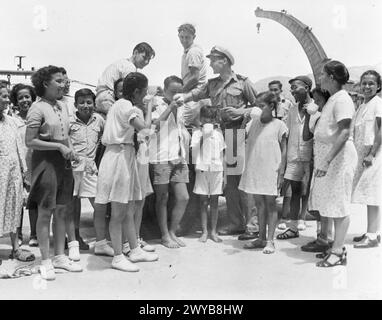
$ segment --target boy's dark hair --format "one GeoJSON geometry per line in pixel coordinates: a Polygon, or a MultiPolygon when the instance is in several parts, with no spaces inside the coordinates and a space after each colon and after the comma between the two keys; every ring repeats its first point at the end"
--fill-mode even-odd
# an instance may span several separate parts
{"type": "Polygon", "coordinates": [[[52,75],[58,73],[62,73],[62,68],[56,67],[58,66],[48,65],[50,66],[43,67],[39,69],[34,73],[32,74],[31,79],[32,83],[35,88],[36,94],[41,97],[45,94],[45,91],[44,82],[48,82],[52,79],[52,75]]]}
{"type": "Polygon", "coordinates": [[[28,90],[31,96],[32,101],[33,103],[36,99],[36,95],[35,90],[32,86],[20,83],[18,84],[16,84],[12,89],[10,93],[10,99],[12,103],[14,106],[18,106],[17,97],[18,92],[25,89],[28,90]]]}
{"type": "Polygon", "coordinates": [[[268,87],[270,87],[272,85],[278,85],[281,90],[282,88],[282,83],[278,80],[272,80],[272,81],[268,83],[268,87]]]}
{"type": "Polygon", "coordinates": [[[148,80],[146,76],[141,73],[137,72],[132,72],[127,75],[124,80],[123,85],[123,95],[125,99],[132,101],[133,95],[135,90],[137,89],[141,90],[147,87],[148,85],[148,80]]]}
{"type": "Polygon", "coordinates": [[[317,94],[321,96],[325,99],[325,103],[330,97],[330,93],[326,91],[321,89],[320,87],[318,87],[314,88],[311,92],[312,98],[313,96],[313,94],[317,94]]]}
{"type": "Polygon", "coordinates": [[[145,53],[145,55],[146,57],[151,59],[155,57],[155,52],[153,48],[147,43],[145,42],[141,42],[134,47],[133,52],[133,54],[136,50],[139,53],[145,53]]]}
{"type": "Polygon", "coordinates": [[[167,89],[170,84],[174,82],[181,84],[183,87],[183,80],[178,77],[174,75],[167,77],[164,81],[164,89],[167,89]]]}
{"type": "Polygon", "coordinates": [[[206,105],[206,106],[201,107],[200,112],[200,117],[203,118],[212,119],[213,121],[217,121],[218,119],[218,109],[219,108],[206,105]]]}
{"type": "Polygon", "coordinates": [[[377,84],[377,85],[379,88],[378,90],[377,88],[377,93],[381,92],[381,76],[377,71],[373,70],[368,70],[366,71],[362,74],[360,78],[362,82],[362,78],[367,75],[371,75],[375,76],[377,84]]]}
{"type": "Polygon", "coordinates": [[[92,90],[91,90],[87,88],[83,88],[81,89],[76,91],[74,97],[75,102],[76,104],[79,98],[79,97],[90,96],[91,96],[94,104],[95,104],[95,99],[96,97],[92,90]]]}
{"type": "Polygon", "coordinates": [[[114,92],[116,92],[117,88],[117,87],[119,84],[119,83],[124,81],[124,79],[122,78],[119,79],[114,82],[114,92]]]}
{"type": "Polygon", "coordinates": [[[63,75],[67,75],[67,72],[65,68],[61,67],[58,69],[60,69],[63,75]]]}
{"type": "Polygon", "coordinates": [[[182,32],[182,31],[190,33],[193,35],[195,35],[196,31],[194,26],[193,25],[189,23],[185,23],[178,27],[178,33],[182,32]]]}

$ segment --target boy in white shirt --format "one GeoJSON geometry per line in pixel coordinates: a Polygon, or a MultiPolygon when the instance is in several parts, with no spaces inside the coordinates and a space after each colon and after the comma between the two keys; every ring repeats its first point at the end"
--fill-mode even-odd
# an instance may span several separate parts
{"type": "Polygon", "coordinates": [[[186,209],[189,198],[186,184],[189,182],[189,173],[187,164],[189,143],[190,138],[177,104],[173,99],[174,95],[183,91],[183,80],[175,76],[170,76],[165,79],[164,84],[164,98],[158,97],[150,102],[153,106],[152,121],[156,125],[157,131],[155,135],[151,138],[149,145],[149,157],[151,178],[156,197],[156,212],[161,233],[161,241],[163,245],[169,248],[175,248],[184,247],[185,243],[175,235],[177,229],[186,209]],[[168,224],[168,216],[167,207],[169,196],[169,188],[173,189],[174,199],[174,205],[172,209],[170,226],[168,224]]]}
{"type": "Polygon", "coordinates": [[[219,242],[223,241],[218,237],[216,229],[218,218],[218,198],[223,192],[223,152],[225,148],[225,144],[223,134],[217,124],[217,109],[210,106],[203,106],[200,111],[200,119],[202,127],[193,132],[191,143],[193,163],[195,164],[196,172],[195,186],[193,192],[200,196],[201,215],[202,227],[202,235],[198,241],[206,242],[208,237],[208,205],[210,205],[211,215],[211,233],[210,237],[212,241],[219,242]]]}

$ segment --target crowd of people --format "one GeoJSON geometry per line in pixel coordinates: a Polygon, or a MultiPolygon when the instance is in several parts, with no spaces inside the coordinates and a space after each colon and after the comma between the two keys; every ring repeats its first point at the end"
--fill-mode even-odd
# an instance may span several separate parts
{"type": "Polygon", "coordinates": [[[154,192],[156,218],[161,234],[161,244],[174,250],[187,245],[177,232],[191,198],[187,185],[192,184],[192,190],[200,204],[201,244],[210,240],[221,243],[220,235],[239,235],[238,240],[247,240],[243,249],[261,249],[264,254],[274,253],[276,228],[283,230],[276,237],[280,241],[296,238],[305,227],[306,212],[317,220],[317,239],[301,247],[303,251],[317,253],[317,267],[330,267],[347,264],[347,253],[344,245],[349,225],[351,203],[367,205],[367,232],[354,240],[356,248],[378,247],[380,240],[380,209],[382,198],[381,119],[382,115],[381,76],[374,70],[365,71],[360,78],[360,89],[365,100],[359,106],[345,89],[350,74],[344,64],[335,60],[325,61],[316,89],[308,76],[299,75],[289,81],[293,102],[282,96],[282,83],[276,79],[269,83],[269,90],[258,94],[249,78],[233,72],[234,56],[225,48],[215,45],[206,57],[201,47],[194,43],[196,33],[193,24],[183,24],[178,29],[178,36],[183,48],[180,77],[172,75],[165,78],[162,93],[148,95],[148,78],[140,72],[156,56],[153,48],[145,42],[136,45],[131,56],[110,64],[100,76],[95,93],[87,87],[76,91],[73,100],[69,95],[70,80],[64,68],[50,65],[37,70],[30,79],[33,85],[17,84],[10,91],[6,84],[0,84],[0,236],[10,234],[13,258],[23,261],[33,261],[36,257],[29,251],[21,248],[24,206],[28,209],[30,224],[29,246],[38,246],[41,253],[40,275],[47,280],[55,279],[55,268],[74,272],[82,272],[80,250],[89,250],[89,246],[80,234],[81,199],[88,198],[94,210],[94,227],[96,235],[94,254],[113,257],[111,267],[122,271],[137,272],[139,268],[136,262],[151,262],[159,260],[154,247],[141,238],[140,233],[145,198],[154,192]],[[218,231],[218,200],[223,194],[226,199],[227,214],[230,222],[218,231]],[[50,234],[51,222],[54,236],[54,259],[50,258],[50,234]],[[207,80],[207,58],[216,77],[207,80]],[[278,215],[276,199],[283,196],[283,211],[278,215]]]}

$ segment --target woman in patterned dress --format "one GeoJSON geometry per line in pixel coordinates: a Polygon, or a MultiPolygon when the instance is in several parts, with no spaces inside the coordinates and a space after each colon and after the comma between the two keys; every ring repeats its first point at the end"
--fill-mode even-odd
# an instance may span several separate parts
{"type": "MultiPolygon", "coordinates": [[[[17,83],[19,84],[14,85],[10,93],[10,99],[12,103],[18,110],[13,116],[19,121],[18,130],[20,134],[22,145],[24,151],[26,163],[26,170],[25,175],[27,187],[27,190],[29,190],[31,181],[31,164],[32,150],[26,147],[25,141],[26,125],[26,119],[27,113],[32,104],[36,99],[36,95],[33,87],[22,83],[17,83]]],[[[29,247],[37,247],[38,245],[37,237],[36,233],[37,215],[37,209],[30,209],[28,213],[29,213],[30,230],[30,234],[29,247]]],[[[21,245],[23,238],[22,231],[23,217],[24,207],[22,211],[18,237],[19,237],[19,244],[21,245]]]]}
{"type": "Polygon", "coordinates": [[[359,243],[354,245],[355,248],[364,248],[375,247],[379,245],[380,237],[377,233],[380,231],[380,207],[382,204],[382,158],[380,150],[381,142],[382,99],[377,95],[381,90],[381,78],[380,74],[373,70],[367,70],[361,77],[361,86],[365,99],[364,103],[359,107],[354,118],[353,125],[353,137],[358,155],[358,163],[354,179],[353,188],[352,202],[360,204],[367,205],[367,233],[359,237],[355,237],[354,241],[359,243]]]}
{"type": "Polygon", "coordinates": [[[21,147],[22,143],[17,128],[16,121],[11,117],[3,113],[9,104],[9,94],[8,89],[4,86],[0,84],[0,237],[5,234],[10,233],[12,244],[12,252],[11,256],[21,261],[33,261],[35,258],[33,254],[19,248],[17,232],[20,222],[23,203],[23,173],[25,169],[25,163],[23,151],[21,147]]]}
{"type": "Polygon", "coordinates": [[[335,231],[334,242],[331,250],[319,256],[324,260],[317,262],[317,267],[329,267],[346,264],[346,251],[344,244],[350,221],[350,205],[353,179],[357,160],[357,154],[353,142],[349,140],[351,123],[354,113],[354,105],[350,96],[343,88],[349,78],[348,70],[341,62],[333,60],[324,65],[320,76],[321,88],[330,93],[330,97],[322,110],[321,117],[315,128],[314,139],[315,170],[311,198],[312,207],[319,211],[321,215],[334,221],[335,231]]]}

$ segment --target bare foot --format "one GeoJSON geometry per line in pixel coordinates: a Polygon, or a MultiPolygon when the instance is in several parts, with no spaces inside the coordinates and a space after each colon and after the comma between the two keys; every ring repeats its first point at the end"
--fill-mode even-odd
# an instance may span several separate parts
{"type": "Polygon", "coordinates": [[[222,241],[222,239],[218,237],[219,236],[215,233],[211,233],[210,237],[211,239],[212,240],[217,243],[223,242],[222,241]]]}
{"type": "Polygon", "coordinates": [[[173,233],[170,232],[169,234],[170,234],[171,239],[177,243],[180,247],[186,247],[186,244],[181,240],[173,233]]]}
{"type": "Polygon", "coordinates": [[[266,254],[273,254],[275,252],[275,248],[274,243],[273,241],[267,241],[266,244],[265,248],[263,249],[263,253],[266,254]]]}
{"type": "Polygon", "coordinates": [[[205,243],[207,241],[208,235],[207,233],[203,233],[201,237],[199,239],[200,242],[204,242],[205,243]]]}
{"type": "Polygon", "coordinates": [[[161,242],[165,247],[173,249],[174,248],[180,248],[179,244],[172,239],[173,238],[167,237],[166,238],[162,238],[161,242]]]}

